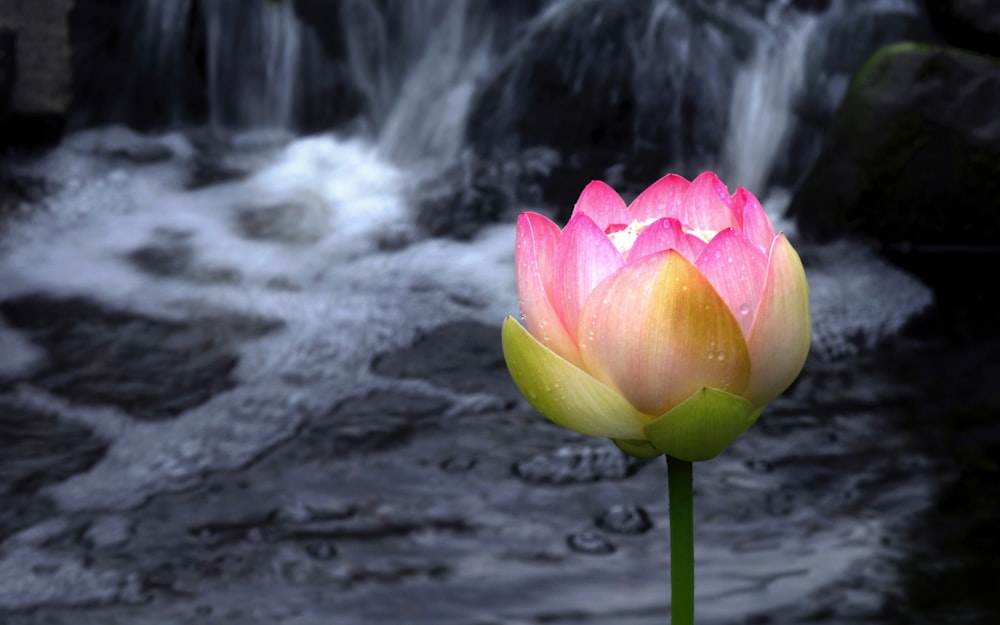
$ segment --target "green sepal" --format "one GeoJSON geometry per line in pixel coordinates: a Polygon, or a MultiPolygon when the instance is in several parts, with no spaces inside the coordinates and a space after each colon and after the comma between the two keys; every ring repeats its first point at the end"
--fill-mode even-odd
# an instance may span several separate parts
{"type": "Polygon", "coordinates": [[[629,455],[644,460],[649,460],[657,457],[663,454],[663,452],[655,448],[652,444],[645,440],[629,439],[612,439],[615,444],[620,450],[629,455]]]}
{"type": "Polygon", "coordinates": [[[670,456],[687,461],[698,461],[711,459],[719,454],[756,421],[762,409],[756,408],[746,399],[714,388],[704,387],[654,421],[645,426],[644,431],[652,446],[670,456]]]}
{"type": "Polygon", "coordinates": [[[643,426],[650,418],[638,411],[618,393],[554,352],[537,340],[513,318],[507,316],[502,326],[502,344],[505,360],[512,378],[518,388],[532,406],[551,421],[561,426],[584,434],[606,438],[641,439],[643,435],[643,426]]]}

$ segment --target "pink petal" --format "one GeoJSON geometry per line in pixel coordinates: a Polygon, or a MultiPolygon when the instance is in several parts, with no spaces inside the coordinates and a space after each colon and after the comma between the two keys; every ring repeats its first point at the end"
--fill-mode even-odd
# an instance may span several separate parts
{"type": "Polygon", "coordinates": [[[592,181],[583,190],[574,208],[572,215],[584,214],[596,223],[602,232],[607,232],[610,225],[628,225],[633,219],[630,214],[623,199],[615,190],[605,183],[600,181],[592,181]]]}
{"type": "Polygon", "coordinates": [[[770,248],[775,235],[773,227],[761,204],[753,194],[743,188],[738,188],[732,199],[732,210],[738,218],[740,228],[765,254],[770,248]]]}
{"type": "Polygon", "coordinates": [[[565,359],[577,365],[583,364],[577,346],[554,309],[551,299],[553,261],[558,243],[562,236],[558,226],[542,215],[528,212],[520,215],[517,222],[515,260],[518,296],[522,317],[529,332],[542,343],[565,359]]]}
{"type": "Polygon", "coordinates": [[[760,304],[748,337],[748,343],[752,360],[752,374],[744,396],[756,406],[762,406],[779,395],[790,386],[803,367],[810,346],[811,326],[809,303],[809,289],[800,259],[783,234],[779,233],[771,246],[768,267],[760,304]]]}
{"type": "Polygon", "coordinates": [[[680,212],[677,216],[687,228],[718,232],[737,225],[730,207],[731,199],[725,184],[712,172],[704,172],[692,181],[686,195],[680,212]]]}
{"type": "Polygon", "coordinates": [[[553,263],[552,302],[570,337],[578,337],[579,316],[585,300],[597,284],[626,263],[618,250],[596,223],[583,213],[572,217],[563,231],[561,240],[556,248],[553,263]]]}
{"type": "Polygon", "coordinates": [[[691,183],[681,176],[674,174],[668,174],[654,183],[637,196],[629,206],[629,211],[633,219],[640,221],[665,217],[675,217],[680,214],[686,193],[691,183]]]}
{"type": "Polygon", "coordinates": [[[695,262],[699,255],[706,245],[705,241],[698,237],[684,232],[679,221],[673,218],[662,218],[651,224],[640,233],[628,254],[627,260],[631,263],[645,256],[670,249],[675,249],[691,262],[695,262]]]}
{"type": "Polygon", "coordinates": [[[748,336],[761,296],[767,269],[767,256],[747,237],[742,233],[732,229],[726,229],[715,236],[699,256],[696,264],[703,274],[709,280],[726,303],[739,324],[744,336],[748,336]]]}
{"type": "Polygon", "coordinates": [[[645,414],[662,415],[701,388],[710,387],[740,395],[745,388],[750,374],[749,353],[741,330],[726,304],[696,267],[675,250],[649,255],[627,265],[599,285],[587,300],[581,315],[580,348],[586,370],[606,384],[619,390],[632,405],[645,414]]]}

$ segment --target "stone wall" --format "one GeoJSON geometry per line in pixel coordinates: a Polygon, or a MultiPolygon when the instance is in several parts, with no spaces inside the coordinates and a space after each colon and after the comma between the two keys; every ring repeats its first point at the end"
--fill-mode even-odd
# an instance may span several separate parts
{"type": "MultiPolygon", "coordinates": [[[[71,89],[69,16],[74,0],[0,0],[0,32],[7,32],[7,41],[13,40],[13,58],[16,64],[11,73],[6,66],[3,78],[11,89],[9,106],[12,113],[35,114],[66,114],[71,100],[71,89]]],[[[1,115],[5,108],[0,108],[1,115]]]]}

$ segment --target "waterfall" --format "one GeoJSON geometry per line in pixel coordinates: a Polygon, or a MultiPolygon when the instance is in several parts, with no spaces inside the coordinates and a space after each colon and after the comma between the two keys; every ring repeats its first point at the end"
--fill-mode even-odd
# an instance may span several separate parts
{"type": "Polygon", "coordinates": [[[206,82],[208,87],[209,119],[212,126],[265,127],[288,127],[292,124],[296,90],[297,68],[300,63],[304,26],[297,20],[290,2],[247,2],[243,0],[216,0],[202,5],[206,36],[206,82]]]}
{"type": "Polygon", "coordinates": [[[121,93],[120,97],[78,98],[93,122],[122,122],[140,127],[173,128],[203,124],[218,132],[252,129],[331,131],[373,142],[384,157],[404,166],[427,162],[445,168],[469,151],[506,159],[524,149],[547,145],[584,176],[597,177],[618,169],[643,181],[667,169],[692,174],[708,167],[764,195],[773,185],[794,186],[818,151],[824,120],[830,119],[850,76],[869,52],[901,35],[916,12],[915,0],[728,2],[701,0],[644,0],[623,4],[588,1],[542,0],[505,3],[437,0],[136,0],[129,8],[120,60],[125,83],[92,87],[99,94],[121,93]]]}

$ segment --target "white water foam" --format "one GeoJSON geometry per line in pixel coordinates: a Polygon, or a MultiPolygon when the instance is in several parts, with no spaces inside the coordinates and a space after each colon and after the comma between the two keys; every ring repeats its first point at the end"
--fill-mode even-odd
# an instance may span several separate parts
{"type": "MultiPolygon", "coordinates": [[[[167,320],[227,311],[284,321],[284,330],[242,346],[237,386],[168,422],[135,423],[115,408],[81,408],[36,389],[20,389],[17,399],[84,423],[113,441],[105,457],[90,471],[50,488],[63,509],[132,507],[156,491],[183,488],[205,471],[238,467],[294,431],[304,418],[326,411],[345,398],[365,395],[385,385],[367,369],[373,355],[409,344],[417,331],[462,318],[494,323],[515,309],[512,225],[495,226],[470,243],[428,239],[386,252],[378,249],[388,232],[396,240],[412,232],[405,196],[409,176],[378,158],[370,145],[326,137],[304,138],[276,151],[272,162],[246,179],[187,192],[180,184],[188,161],[182,150],[167,162],[151,165],[109,165],[106,160],[80,151],[80,145],[93,145],[101,130],[92,135],[74,140],[21,171],[64,182],[64,188],[7,225],[2,238],[3,259],[0,263],[0,300],[34,292],[59,297],[83,295],[109,306],[167,320]],[[209,285],[178,276],[152,277],[127,259],[130,253],[163,237],[165,233],[181,233],[194,249],[194,265],[227,269],[238,279],[209,285]],[[238,212],[244,207],[295,207],[297,219],[304,214],[315,237],[299,243],[247,238],[238,225],[238,212]]],[[[38,356],[20,334],[0,327],[0,344],[14,347],[12,356],[5,352],[3,371],[7,376],[26,369],[38,356]]],[[[413,392],[438,392],[426,385],[414,384],[413,392]]],[[[133,137],[144,145],[165,139],[133,137]]]]}

